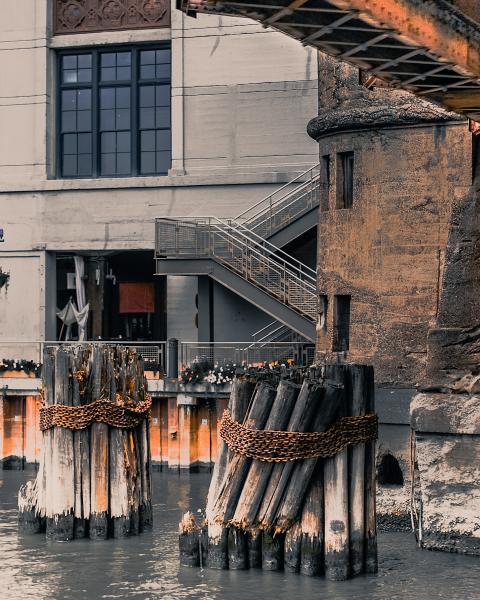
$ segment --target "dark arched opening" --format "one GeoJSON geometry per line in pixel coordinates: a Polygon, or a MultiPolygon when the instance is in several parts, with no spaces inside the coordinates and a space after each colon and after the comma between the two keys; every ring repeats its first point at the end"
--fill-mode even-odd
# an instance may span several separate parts
{"type": "Polygon", "coordinates": [[[403,486],[404,482],[403,474],[397,459],[389,453],[384,455],[378,467],[378,483],[381,485],[394,485],[403,486]]]}

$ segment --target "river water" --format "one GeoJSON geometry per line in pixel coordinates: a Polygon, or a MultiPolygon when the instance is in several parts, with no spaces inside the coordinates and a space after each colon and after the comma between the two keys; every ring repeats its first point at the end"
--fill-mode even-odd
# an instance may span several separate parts
{"type": "Polygon", "coordinates": [[[291,574],[250,571],[216,571],[184,568],[178,567],[177,528],[182,513],[189,509],[196,510],[204,505],[210,476],[202,474],[185,475],[154,473],[154,530],[129,539],[93,543],[88,540],[78,540],[68,543],[46,542],[44,535],[20,536],[17,531],[16,514],[16,499],[18,487],[30,477],[22,472],[0,471],[0,600],[22,599],[51,600],[117,598],[151,599],[228,600],[252,599],[295,600],[315,598],[346,600],[378,599],[385,600],[422,600],[431,599],[480,600],[480,558],[468,557],[417,550],[412,535],[401,533],[384,533],[379,535],[379,574],[338,583],[291,574]]]}

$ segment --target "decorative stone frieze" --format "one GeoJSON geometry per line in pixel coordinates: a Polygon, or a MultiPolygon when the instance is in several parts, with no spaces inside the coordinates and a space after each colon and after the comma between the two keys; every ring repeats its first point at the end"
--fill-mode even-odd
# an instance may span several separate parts
{"type": "Polygon", "coordinates": [[[158,27],[168,27],[170,23],[170,3],[166,0],[55,0],[54,30],[56,34],[79,33],[112,30],[138,29],[158,27]]]}

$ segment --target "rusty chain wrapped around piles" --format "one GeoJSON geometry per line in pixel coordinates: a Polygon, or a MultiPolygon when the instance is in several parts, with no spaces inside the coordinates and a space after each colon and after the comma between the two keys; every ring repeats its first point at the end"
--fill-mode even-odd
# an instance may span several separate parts
{"type": "Polygon", "coordinates": [[[368,442],[377,438],[378,428],[378,418],[376,414],[369,414],[361,416],[342,417],[337,421],[325,432],[298,432],[267,430],[253,430],[232,419],[229,411],[225,409],[220,425],[219,433],[231,451],[258,460],[266,462],[283,462],[313,458],[324,458],[334,456],[348,446],[368,442]]]}
{"type": "Polygon", "coordinates": [[[115,403],[106,399],[100,399],[81,406],[69,406],[57,404],[47,406],[43,405],[40,409],[40,429],[44,431],[55,426],[76,430],[85,429],[94,422],[103,423],[113,427],[129,429],[137,426],[145,419],[149,418],[152,401],[151,397],[146,395],[144,400],[135,404],[131,403],[127,405],[123,400],[119,400],[122,404],[115,403]]]}

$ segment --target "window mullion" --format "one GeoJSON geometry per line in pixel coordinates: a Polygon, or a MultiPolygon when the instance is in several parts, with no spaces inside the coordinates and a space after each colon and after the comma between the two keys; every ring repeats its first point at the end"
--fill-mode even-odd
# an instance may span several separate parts
{"type": "Polygon", "coordinates": [[[138,151],[139,137],[138,113],[139,79],[139,70],[138,66],[139,52],[137,48],[132,49],[132,68],[131,91],[131,172],[132,176],[138,176],[139,172],[139,149],[138,151]]]}
{"type": "Polygon", "coordinates": [[[100,142],[99,127],[99,56],[98,51],[93,51],[92,54],[92,146],[92,174],[93,178],[98,178],[100,175],[100,167],[99,163],[100,157],[99,146],[100,142]]]}
{"type": "Polygon", "coordinates": [[[56,134],[55,138],[57,142],[56,145],[56,174],[57,178],[61,178],[63,175],[63,143],[62,124],[62,91],[63,87],[62,82],[62,56],[61,54],[57,56],[56,82],[57,86],[56,93],[56,125],[56,134]]]}

